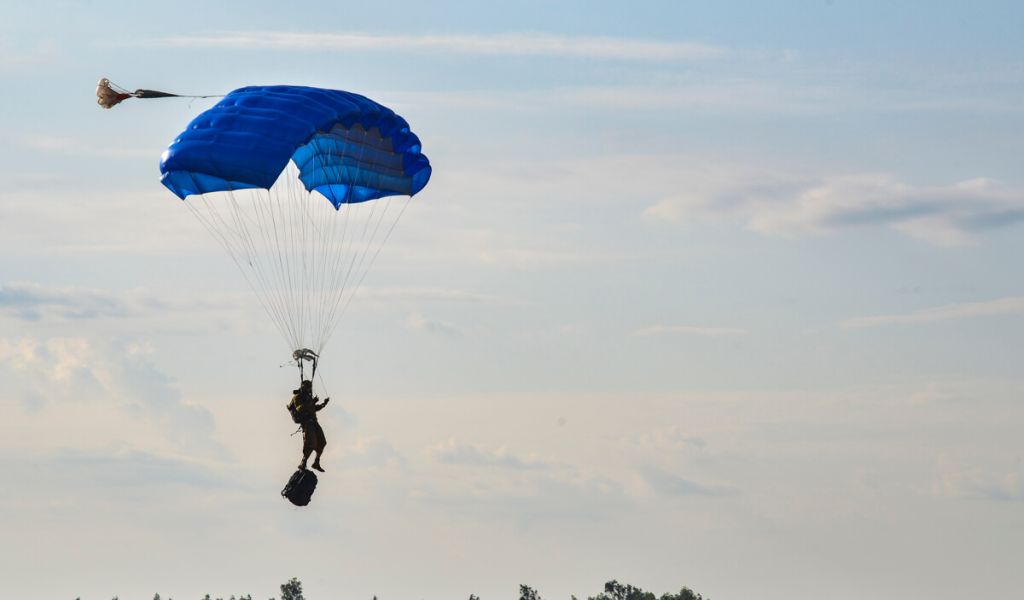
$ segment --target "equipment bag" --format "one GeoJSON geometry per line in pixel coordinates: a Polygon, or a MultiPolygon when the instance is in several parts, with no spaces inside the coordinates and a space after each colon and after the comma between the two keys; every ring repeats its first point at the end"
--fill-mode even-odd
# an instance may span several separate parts
{"type": "Polygon", "coordinates": [[[290,478],[288,482],[280,494],[296,506],[304,506],[308,505],[314,492],[318,482],[316,474],[309,470],[296,470],[290,478]]]}

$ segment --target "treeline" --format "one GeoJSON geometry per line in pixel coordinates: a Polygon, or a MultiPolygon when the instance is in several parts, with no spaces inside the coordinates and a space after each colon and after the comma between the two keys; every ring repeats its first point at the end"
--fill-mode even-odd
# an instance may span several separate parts
{"type": "MultiPolygon", "coordinates": [[[[621,584],[615,580],[605,583],[603,592],[595,596],[588,596],[585,600],[711,600],[685,586],[676,593],[667,592],[659,596],[628,584],[621,584]]],[[[303,593],[301,582],[295,577],[280,586],[280,600],[307,600],[303,593]]],[[[526,585],[520,585],[519,594],[519,600],[544,600],[534,588],[526,585]]],[[[226,599],[219,597],[215,599],[208,594],[200,600],[253,600],[252,595],[233,595],[226,599]]],[[[470,594],[469,600],[481,600],[474,594],[470,594]]],[[[164,600],[159,594],[155,594],[153,600],[164,600]]],[[[579,600],[574,594],[570,600],[579,600]]],[[[116,595],[112,600],[119,600],[116,595]]],[[[378,600],[375,595],[372,600],[378,600]]],[[[272,597],[268,600],[278,600],[272,597]]]]}

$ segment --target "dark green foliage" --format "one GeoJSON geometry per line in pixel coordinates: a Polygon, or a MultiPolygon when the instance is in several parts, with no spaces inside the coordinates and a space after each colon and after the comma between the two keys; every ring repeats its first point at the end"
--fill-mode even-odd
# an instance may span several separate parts
{"type": "Polygon", "coordinates": [[[281,600],[305,600],[302,590],[302,583],[296,578],[292,578],[287,583],[280,585],[281,593],[281,600]]]}
{"type": "MultiPolygon", "coordinates": [[[[587,597],[587,600],[711,600],[687,587],[682,587],[678,593],[664,593],[659,597],[654,594],[628,584],[621,584],[616,580],[612,580],[604,584],[604,591],[596,596],[587,597]]],[[[292,578],[287,582],[281,585],[281,600],[306,600],[302,588],[301,582],[296,578],[292,578]]],[[[543,600],[537,591],[532,587],[521,584],[519,588],[519,600],[543,600]]],[[[252,596],[247,594],[236,596],[232,595],[229,600],[252,600],[252,596]]],[[[468,600],[480,600],[478,596],[471,593],[468,600]]],[[[154,594],[153,600],[162,600],[160,594],[154,594]]],[[[202,600],[212,600],[208,593],[202,600]]],[[[574,594],[570,600],[578,600],[574,594]]],[[[118,600],[118,596],[114,596],[112,600],[118,600]]],[[[375,594],[372,600],[378,600],[375,594]]],[[[80,597],[74,600],[81,600],[80,597]]]]}
{"type": "Polygon", "coordinates": [[[711,600],[705,598],[700,594],[695,592],[687,587],[683,587],[678,594],[674,594],[666,593],[661,596],[660,600],[711,600]]]}
{"type": "Polygon", "coordinates": [[[605,583],[604,592],[596,596],[589,597],[588,600],[711,600],[694,592],[689,588],[683,587],[678,594],[666,593],[659,597],[654,594],[628,584],[621,584],[615,580],[605,583]]]}
{"type": "Polygon", "coordinates": [[[615,580],[611,580],[605,584],[603,593],[588,600],[658,600],[654,594],[628,584],[621,584],[615,580]]]}

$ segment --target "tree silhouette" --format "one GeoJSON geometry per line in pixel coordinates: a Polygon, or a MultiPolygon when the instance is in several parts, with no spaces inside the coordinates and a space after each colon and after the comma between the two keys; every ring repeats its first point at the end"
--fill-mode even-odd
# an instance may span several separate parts
{"type": "Polygon", "coordinates": [[[281,600],[305,600],[302,589],[302,583],[296,578],[291,578],[288,582],[280,586],[281,592],[281,600]]]}
{"type": "Polygon", "coordinates": [[[520,591],[519,600],[542,600],[537,591],[529,586],[520,584],[520,591]]]}
{"type": "Polygon", "coordinates": [[[674,594],[666,593],[661,596],[660,600],[710,600],[695,592],[689,588],[684,586],[678,594],[674,594]]]}
{"type": "MultiPolygon", "coordinates": [[[[685,586],[676,593],[665,593],[659,596],[635,586],[620,583],[616,580],[612,580],[605,583],[603,592],[595,596],[587,597],[587,600],[711,600],[685,586]]],[[[300,580],[293,577],[280,586],[281,593],[280,600],[306,600],[300,580]]],[[[525,584],[519,584],[519,600],[543,600],[537,590],[525,584]]],[[[231,595],[230,600],[252,600],[252,595],[231,595]]],[[[476,594],[470,594],[468,600],[481,600],[476,594]]],[[[154,594],[153,600],[163,600],[159,593],[154,594]]],[[[210,595],[206,594],[202,600],[212,600],[210,595]]],[[[578,600],[576,596],[572,595],[570,600],[578,600]]],[[[119,600],[117,595],[111,600],[119,600]]],[[[375,594],[372,600],[378,600],[375,594]]],[[[82,600],[79,596],[76,600],[82,600]]]]}

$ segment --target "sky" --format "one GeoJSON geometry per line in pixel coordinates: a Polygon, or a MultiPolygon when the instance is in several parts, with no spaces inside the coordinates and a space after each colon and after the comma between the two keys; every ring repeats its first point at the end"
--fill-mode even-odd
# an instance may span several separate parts
{"type": "Polygon", "coordinates": [[[1024,169],[1024,5],[1012,1],[567,2],[40,2],[0,4],[0,573],[5,595],[25,600],[277,595],[279,583],[298,576],[310,598],[513,598],[523,582],[548,599],[593,596],[611,578],[660,593],[688,586],[716,600],[1013,597],[1024,583],[1024,363],[1024,169]],[[414,198],[323,355],[319,393],[333,398],[320,417],[328,436],[324,474],[310,507],[297,509],[278,496],[301,452],[284,406],[297,379],[288,348],[216,241],[159,181],[158,157],[185,125],[215,99],[131,100],[107,112],[95,105],[94,85],[103,76],[123,86],[205,96],[247,85],[298,84],[356,91],[395,109],[411,123],[435,169],[429,186],[414,198]]]}

